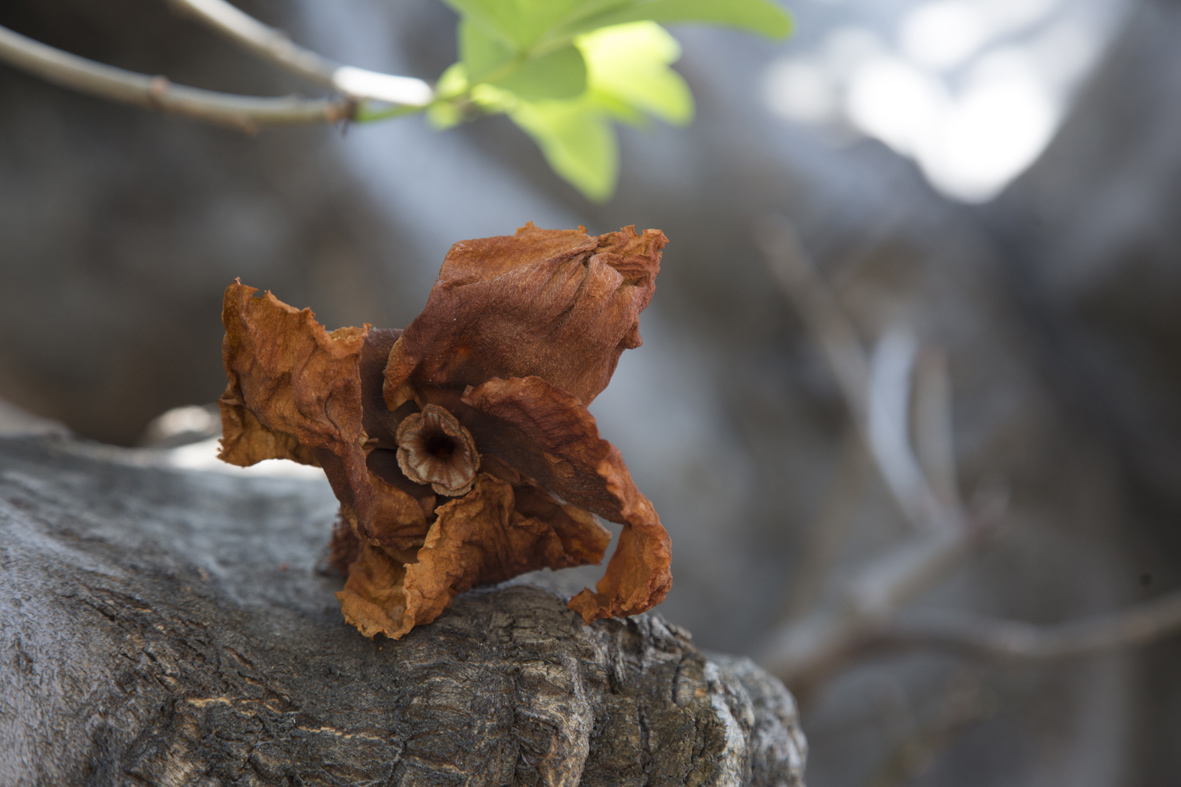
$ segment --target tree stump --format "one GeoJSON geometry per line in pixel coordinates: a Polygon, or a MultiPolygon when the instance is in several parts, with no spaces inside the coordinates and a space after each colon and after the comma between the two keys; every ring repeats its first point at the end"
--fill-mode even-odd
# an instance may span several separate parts
{"type": "Polygon", "coordinates": [[[654,614],[584,625],[555,592],[519,582],[465,594],[441,618],[398,641],[365,639],[342,620],[334,594],[342,582],[321,564],[336,503],[324,485],[288,479],[240,477],[159,467],[159,452],[92,446],[59,436],[0,439],[0,766],[3,785],[587,785],[799,785],[806,751],[792,699],[780,683],[744,659],[701,655],[685,632],[654,614]]]}

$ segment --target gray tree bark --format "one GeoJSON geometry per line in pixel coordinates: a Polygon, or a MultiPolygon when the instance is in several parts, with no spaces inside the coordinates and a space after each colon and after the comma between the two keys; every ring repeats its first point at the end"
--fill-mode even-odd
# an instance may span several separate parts
{"type": "Polygon", "coordinates": [[[364,639],[342,621],[333,593],[341,583],[321,566],[335,503],[320,484],[273,478],[243,478],[157,467],[158,453],[89,446],[58,435],[0,440],[0,738],[0,783],[7,785],[258,785],[799,785],[806,750],[791,697],[781,684],[744,659],[701,655],[685,632],[654,614],[584,625],[554,592],[526,584],[507,585],[464,595],[439,620],[397,641],[364,639]]]}

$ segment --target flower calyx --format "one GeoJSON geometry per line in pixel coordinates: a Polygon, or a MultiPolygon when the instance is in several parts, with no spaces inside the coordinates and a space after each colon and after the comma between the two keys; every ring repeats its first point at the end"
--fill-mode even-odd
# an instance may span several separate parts
{"type": "Polygon", "coordinates": [[[471,434],[449,411],[439,405],[427,404],[420,412],[409,415],[401,421],[396,432],[398,465],[408,479],[419,484],[430,485],[437,494],[454,497],[464,495],[470,491],[475,481],[480,459],[471,434]]]}

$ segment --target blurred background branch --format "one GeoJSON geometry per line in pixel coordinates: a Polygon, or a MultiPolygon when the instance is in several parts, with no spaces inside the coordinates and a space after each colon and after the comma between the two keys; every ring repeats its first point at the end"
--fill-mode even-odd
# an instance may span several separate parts
{"type": "Polygon", "coordinates": [[[1043,661],[1083,657],[1123,648],[1139,647],[1181,632],[1181,592],[1172,592],[1109,614],[1078,619],[1052,625],[1037,625],[1023,622],[992,619],[964,613],[936,615],[927,614],[915,620],[897,620],[869,635],[864,647],[890,649],[927,648],[950,651],[971,657],[1005,661],[1043,661]]]}
{"type": "MultiPolygon", "coordinates": [[[[1181,593],[1170,594],[1105,616],[1043,626],[957,614],[916,621],[898,621],[896,617],[906,604],[965,563],[1000,520],[1005,502],[994,500],[986,515],[967,513],[959,503],[951,433],[950,390],[941,353],[932,353],[921,368],[915,340],[907,333],[895,329],[881,339],[871,359],[866,359],[853,324],[817,272],[789,221],[778,219],[763,223],[760,238],[766,261],[838,380],[850,414],[898,507],[916,531],[904,543],[875,557],[841,583],[841,590],[830,603],[819,603],[816,587],[830,565],[851,513],[833,503],[815,526],[829,531],[813,533],[803,554],[799,589],[806,595],[792,604],[792,616],[771,635],[759,654],[759,662],[805,696],[826,677],[882,647],[952,650],[972,656],[1016,660],[1054,660],[1143,645],[1181,630],[1181,593]],[[918,461],[909,442],[913,426],[928,461],[918,461]],[[918,376],[921,395],[915,396],[910,381],[918,376]],[[930,467],[937,481],[931,482],[924,467],[930,467]]],[[[860,497],[846,476],[856,477],[856,470],[842,469],[834,488],[847,502],[860,497]]],[[[858,453],[847,447],[842,468],[855,467],[858,453]]]]}

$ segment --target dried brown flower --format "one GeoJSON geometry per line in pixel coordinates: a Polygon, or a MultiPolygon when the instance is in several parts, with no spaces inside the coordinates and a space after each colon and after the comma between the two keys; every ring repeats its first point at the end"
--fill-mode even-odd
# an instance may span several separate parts
{"type": "Polygon", "coordinates": [[[515,235],[461,242],[451,248],[423,312],[405,331],[350,328],[327,332],[308,310],[297,310],[238,282],[227,288],[223,317],[227,333],[223,350],[229,384],[220,402],[224,431],[221,458],[241,466],[274,457],[322,466],[341,504],[341,520],[333,535],[332,559],[348,573],[345,589],[338,593],[346,619],[369,637],[379,633],[396,638],[438,616],[459,592],[544,567],[555,569],[600,561],[610,539],[593,515],[624,525],[619,544],[594,592],[585,589],[569,603],[586,620],[639,613],[662,601],[671,584],[669,539],[649,501],[637,490],[617,449],[601,438],[586,405],[607,385],[622,351],[639,345],[638,316],[652,296],[665,236],[654,229],[640,234],[631,228],[597,237],[578,231],[545,231],[528,224],[515,235]]]}

